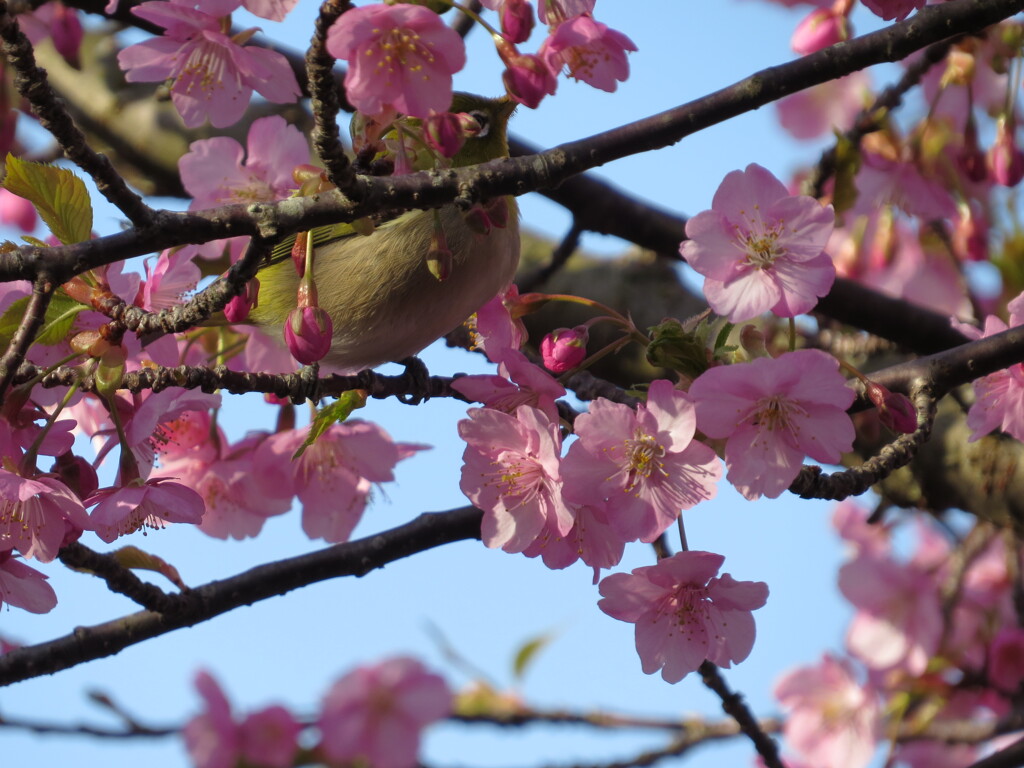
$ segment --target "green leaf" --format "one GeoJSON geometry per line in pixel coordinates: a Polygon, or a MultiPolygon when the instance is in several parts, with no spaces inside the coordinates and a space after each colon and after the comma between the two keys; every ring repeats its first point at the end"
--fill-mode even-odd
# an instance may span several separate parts
{"type": "Polygon", "coordinates": [[[341,394],[336,401],[319,410],[311,425],[310,430],[305,441],[298,449],[293,456],[293,460],[297,459],[304,453],[305,449],[311,445],[333,424],[343,422],[349,417],[354,410],[365,406],[367,399],[366,393],[361,390],[351,390],[341,394]]]}
{"type": "MultiPolygon", "coordinates": [[[[34,342],[47,346],[53,346],[65,340],[71,331],[77,314],[89,308],[60,293],[53,295],[45,313],[43,325],[34,342]]],[[[0,317],[0,348],[7,348],[27,309],[29,297],[24,297],[14,302],[0,317]]]]}
{"type": "Polygon", "coordinates": [[[513,668],[513,672],[515,677],[520,680],[524,677],[526,670],[542,649],[543,650],[554,638],[554,634],[549,633],[537,636],[525,642],[519,649],[514,657],[513,668]]]}
{"type": "Polygon", "coordinates": [[[842,134],[837,133],[836,137],[833,203],[834,209],[837,215],[851,209],[856,202],[858,193],[854,180],[860,168],[862,158],[859,144],[851,141],[842,134]]]}
{"type": "Polygon", "coordinates": [[[129,569],[154,571],[163,575],[176,586],[184,591],[188,587],[183,583],[176,568],[159,557],[144,551],[134,546],[125,546],[110,553],[113,558],[122,566],[129,569]]]}
{"type": "Polygon", "coordinates": [[[8,152],[6,160],[7,173],[2,186],[13,193],[30,201],[53,234],[64,244],[83,242],[90,239],[93,217],[90,199],[84,182],[69,170],[51,165],[21,160],[8,152]]]}

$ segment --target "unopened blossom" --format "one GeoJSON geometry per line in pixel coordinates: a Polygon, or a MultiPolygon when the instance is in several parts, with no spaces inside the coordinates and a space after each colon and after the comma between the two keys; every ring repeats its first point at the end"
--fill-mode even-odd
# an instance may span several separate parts
{"type": "Polygon", "coordinates": [[[361,764],[381,768],[412,768],[417,765],[421,734],[425,727],[449,715],[452,709],[452,695],[443,678],[429,671],[417,660],[406,657],[395,657],[375,665],[358,667],[335,682],[325,697],[318,725],[322,734],[320,748],[332,764],[361,764]]]}
{"type": "Polygon", "coordinates": [[[513,100],[531,109],[536,108],[545,96],[555,94],[557,87],[556,72],[538,55],[521,53],[512,45],[504,41],[497,45],[499,55],[507,67],[502,76],[502,80],[508,94],[513,100]]]}
{"type": "Polygon", "coordinates": [[[659,671],[667,682],[675,683],[699,667],[705,660],[726,668],[747,658],[755,640],[755,627],[752,611],[765,605],[769,588],[762,582],[736,581],[728,574],[717,576],[725,557],[710,552],[685,551],[659,561],[656,565],[637,568],[630,573],[612,574],[601,581],[599,589],[603,597],[597,605],[602,611],[619,620],[635,623],[636,644],[644,672],[649,675],[659,671]]]}
{"type": "Polygon", "coordinates": [[[227,15],[240,4],[239,0],[204,5],[208,12],[177,3],[160,0],[149,0],[132,8],[132,14],[165,29],[164,34],[127,47],[118,54],[118,62],[129,82],[147,82],[171,80],[171,98],[186,127],[198,127],[207,120],[218,129],[237,123],[247,109],[254,89],[271,102],[288,103],[295,101],[301,91],[284,55],[264,48],[247,45],[252,30],[232,37],[222,32],[221,17],[227,15]]]}
{"type": "Polygon", "coordinates": [[[75,68],[79,68],[79,54],[84,33],[77,9],[68,6],[58,0],[51,0],[28,12],[18,14],[18,24],[32,44],[36,45],[49,37],[56,51],[70,64],[75,68]]]}
{"type": "Polygon", "coordinates": [[[797,54],[806,55],[845,40],[849,37],[848,21],[846,16],[831,9],[818,8],[811,12],[797,27],[791,39],[791,47],[797,54]]]}
{"type": "Polygon", "coordinates": [[[68,525],[80,531],[93,529],[81,500],[59,480],[44,476],[33,480],[0,468],[0,551],[16,549],[27,558],[48,562],[54,560],[63,543],[68,525]]]}
{"type": "Polygon", "coordinates": [[[576,367],[585,359],[587,350],[588,332],[586,326],[578,326],[574,328],[563,328],[557,329],[545,335],[541,342],[540,347],[542,359],[546,368],[555,373],[563,373],[576,367]]]}
{"type": "Polygon", "coordinates": [[[9,551],[0,551],[0,608],[5,604],[23,609],[32,613],[40,614],[49,612],[57,604],[57,598],[53,589],[46,581],[48,577],[23,563],[9,551]]]}
{"type": "Polygon", "coordinates": [[[898,21],[904,19],[912,12],[923,7],[928,0],[862,0],[864,5],[875,14],[887,21],[894,20],[898,21]]]}
{"type": "Polygon", "coordinates": [[[463,39],[442,21],[437,14],[423,6],[408,4],[388,5],[379,3],[347,10],[332,26],[327,35],[327,50],[333,57],[350,62],[345,78],[346,98],[361,112],[372,117],[393,110],[415,117],[428,117],[432,111],[443,112],[449,108],[452,98],[452,75],[464,66],[466,58],[463,39]]]}
{"type": "Polygon", "coordinates": [[[464,454],[460,488],[473,503],[484,511],[482,539],[486,546],[512,552],[523,552],[549,524],[562,535],[568,533],[573,524],[573,516],[561,496],[562,483],[559,464],[560,442],[557,423],[536,408],[522,404],[511,414],[489,409],[471,408],[458,426],[459,435],[467,444],[464,454]]]}
{"type": "Polygon", "coordinates": [[[180,523],[197,524],[201,522],[205,509],[204,501],[196,491],[179,483],[160,478],[144,482],[138,481],[120,488],[103,489],[85,501],[87,505],[97,504],[91,515],[91,525],[102,540],[110,544],[120,536],[131,534],[143,527],[157,529],[165,527],[167,523],[180,523]]]}
{"type": "Polygon", "coordinates": [[[284,339],[288,349],[294,358],[303,365],[310,365],[322,359],[330,349],[333,338],[333,322],[331,316],[322,308],[314,306],[295,307],[289,312],[284,327],[284,339]]]}
{"type": "Polygon", "coordinates": [[[703,289],[711,309],[735,323],[749,320],[768,310],[781,317],[792,317],[811,310],[830,289],[835,277],[835,267],[824,249],[834,226],[834,211],[809,196],[791,196],[785,186],[766,169],[751,163],[745,170],[728,173],[714,195],[711,210],[704,211],[689,219],[686,226],[687,240],[680,245],[681,254],[692,267],[706,278],[703,289]]]}
{"type": "Polygon", "coordinates": [[[759,358],[749,362],[711,368],[693,382],[689,392],[695,403],[699,428],[710,438],[726,438],[725,455],[729,481],[747,498],[753,500],[763,496],[776,499],[799,474],[804,456],[823,462],[838,463],[842,453],[851,450],[855,429],[846,410],[856,397],[839,372],[836,359],[819,350],[799,350],[773,358],[759,358]]]}
{"type": "Polygon", "coordinates": [[[870,763],[880,733],[880,708],[875,691],[856,682],[850,664],[827,654],[817,666],[799,668],[783,676],[776,685],[774,694],[787,714],[784,727],[785,742],[812,765],[833,768],[862,768],[870,763]]]}
{"type": "Polygon", "coordinates": [[[713,450],[694,438],[697,420],[692,399],[687,394],[676,390],[668,380],[657,380],[650,385],[647,402],[636,409],[600,398],[592,403],[588,412],[577,417],[574,428],[579,438],[571,447],[563,463],[566,499],[578,504],[586,504],[601,510],[616,533],[625,540],[653,541],[676,520],[680,512],[714,496],[723,469],[713,450]]]}
{"type": "Polygon", "coordinates": [[[1014,187],[1024,178],[1024,153],[1021,149],[1016,137],[1016,121],[1012,118],[1001,117],[997,122],[995,139],[987,155],[988,166],[991,177],[994,182],[1003,186],[1014,187]]]}
{"type": "Polygon", "coordinates": [[[625,81],[629,75],[627,52],[637,50],[636,46],[628,37],[587,15],[579,15],[560,23],[542,44],[538,54],[555,74],[567,67],[570,76],[594,87],[609,92],[614,92],[619,81],[625,81]]]}

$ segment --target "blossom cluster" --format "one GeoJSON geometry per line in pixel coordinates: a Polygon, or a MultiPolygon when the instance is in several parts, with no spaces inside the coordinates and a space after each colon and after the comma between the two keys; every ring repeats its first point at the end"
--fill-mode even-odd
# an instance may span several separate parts
{"type": "Polygon", "coordinates": [[[394,657],[375,664],[358,667],[334,682],[325,695],[313,729],[308,727],[282,705],[273,705],[239,718],[233,712],[229,701],[214,677],[204,670],[196,675],[195,685],[205,704],[205,711],[191,719],[184,728],[185,743],[195,768],[233,768],[241,763],[260,768],[290,768],[300,755],[300,739],[306,731],[315,731],[316,745],[310,750],[319,763],[332,768],[362,763],[380,768],[413,768],[417,763],[422,731],[429,725],[448,716],[452,710],[452,695],[444,680],[411,657],[394,657]]]}

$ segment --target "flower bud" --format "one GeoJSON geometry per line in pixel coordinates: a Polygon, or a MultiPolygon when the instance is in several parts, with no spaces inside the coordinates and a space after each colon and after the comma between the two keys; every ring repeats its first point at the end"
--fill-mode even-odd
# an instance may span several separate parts
{"type": "Polygon", "coordinates": [[[534,24],[533,8],[528,0],[505,0],[501,7],[500,20],[503,37],[511,43],[515,44],[524,42],[530,37],[534,24]]]}
{"type": "Polygon", "coordinates": [[[259,282],[258,278],[253,278],[241,293],[230,300],[223,310],[225,317],[229,323],[241,323],[248,319],[250,311],[256,304],[259,288],[259,282]]]}
{"type": "Polygon", "coordinates": [[[306,306],[293,309],[289,314],[284,327],[284,333],[286,344],[293,357],[304,365],[309,365],[322,359],[330,349],[333,335],[333,325],[330,315],[324,310],[316,306],[306,306]]]}
{"type": "Polygon", "coordinates": [[[560,328],[546,335],[542,340],[540,347],[543,362],[546,368],[555,373],[562,373],[578,366],[586,356],[586,347],[588,339],[588,331],[586,327],[581,325],[572,329],[560,328]]]}
{"type": "Polygon", "coordinates": [[[847,18],[828,9],[821,8],[813,11],[798,25],[791,39],[791,49],[799,55],[807,55],[845,40],[849,37],[847,18]]]}
{"type": "Polygon", "coordinates": [[[92,464],[82,457],[67,452],[57,457],[51,471],[57,474],[60,480],[82,499],[87,498],[95,493],[99,486],[98,476],[92,464]]]}
{"type": "Polygon", "coordinates": [[[445,157],[451,158],[461,149],[465,141],[463,122],[456,114],[449,112],[432,114],[423,123],[424,138],[428,145],[445,157]]]}
{"type": "Polygon", "coordinates": [[[553,95],[557,87],[557,79],[545,62],[536,55],[519,53],[515,46],[500,38],[496,38],[499,55],[507,67],[502,76],[503,83],[510,97],[529,108],[536,108],[545,95],[553,95]]]}
{"type": "Polygon", "coordinates": [[[1015,119],[1004,116],[997,121],[996,139],[988,154],[988,165],[992,180],[998,184],[1009,187],[1016,186],[1024,176],[1024,155],[1016,142],[1015,131],[1015,119]]]}
{"type": "Polygon", "coordinates": [[[917,415],[914,407],[910,400],[905,395],[892,392],[883,386],[869,381],[866,387],[866,394],[878,411],[880,421],[895,432],[910,434],[917,430],[917,415]]]}

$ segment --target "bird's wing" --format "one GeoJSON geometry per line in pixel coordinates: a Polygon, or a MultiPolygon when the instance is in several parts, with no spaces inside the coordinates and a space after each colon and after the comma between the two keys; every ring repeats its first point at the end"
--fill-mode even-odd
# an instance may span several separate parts
{"type": "MultiPolygon", "coordinates": [[[[312,229],[314,248],[346,238],[359,236],[350,223],[341,223],[312,229]]],[[[274,246],[266,266],[274,265],[290,258],[296,239],[296,234],[287,237],[274,246]]]]}

